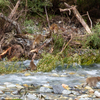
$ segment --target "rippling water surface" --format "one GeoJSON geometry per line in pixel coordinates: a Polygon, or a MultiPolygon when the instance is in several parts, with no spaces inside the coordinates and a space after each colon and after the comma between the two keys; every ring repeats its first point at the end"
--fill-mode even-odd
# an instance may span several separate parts
{"type": "MultiPolygon", "coordinates": [[[[87,66],[82,66],[80,67],[79,65],[77,69],[74,69],[70,67],[69,69],[62,69],[62,67],[61,66],[50,72],[44,72],[46,73],[40,72],[35,73],[33,72],[29,72],[14,74],[1,75],[0,78],[0,84],[3,84],[5,82],[10,82],[16,84],[40,84],[38,85],[46,84],[48,83],[52,85],[59,84],[77,85],[81,84],[85,81],[86,77],[95,76],[100,76],[100,65],[98,64],[93,64],[95,65],[87,66]],[[25,73],[30,73],[30,75],[28,76],[25,75],[25,73]]],[[[29,62],[31,61],[27,60],[29,61],[25,61],[22,63],[27,65],[25,66],[29,65],[29,62]]],[[[39,63],[36,60],[35,64],[39,63]]]]}

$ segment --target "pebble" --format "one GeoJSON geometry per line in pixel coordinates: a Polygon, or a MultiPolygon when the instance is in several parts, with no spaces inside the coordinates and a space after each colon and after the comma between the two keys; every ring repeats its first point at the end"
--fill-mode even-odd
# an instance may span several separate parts
{"type": "Polygon", "coordinates": [[[59,74],[55,73],[54,72],[51,76],[59,77],[59,74]]]}
{"type": "Polygon", "coordinates": [[[30,100],[36,100],[36,98],[37,98],[35,94],[32,94],[28,93],[28,95],[26,97],[30,100]]]}
{"type": "Polygon", "coordinates": [[[40,90],[38,91],[43,92],[47,92],[45,93],[51,92],[49,93],[53,92],[53,90],[46,87],[40,87],[40,90]]]}
{"type": "Polygon", "coordinates": [[[94,93],[94,91],[95,90],[91,89],[90,88],[89,93],[94,93]]]}
{"type": "Polygon", "coordinates": [[[0,89],[0,95],[3,94],[3,93],[0,89]]]}
{"type": "Polygon", "coordinates": [[[86,86],[85,89],[92,90],[92,88],[90,86],[86,86]]]}
{"type": "Polygon", "coordinates": [[[8,88],[15,88],[17,86],[13,84],[10,84],[5,86],[8,88]]]}
{"type": "Polygon", "coordinates": [[[16,84],[16,86],[18,89],[25,88],[19,84],[16,84]]]}
{"type": "Polygon", "coordinates": [[[30,76],[32,74],[28,73],[23,74],[26,76],[30,76]]]}
{"type": "Polygon", "coordinates": [[[4,86],[0,86],[0,90],[5,90],[7,88],[4,86]]]}
{"type": "Polygon", "coordinates": [[[29,87],[28,84],[23,84],[24,87],[29,87]]]}
{"type": "Polygon", "coordinates": [[[62,93],[63,94],[71,94],[71,91],[67,90],[63,90],[62,93]]]}
{"type": "MultiPolygon", "coordinates": [[[[32,88],[31,90],[28,90],[29,86],[31,88],[29,84],[21,84],[23,85],[17,84],[13,84],[9,82],[5,82],[4,85],[0,85],[1,90],[0,91],[0,100],[9,99],[13,99],[17,98],[15,99],[30,100],[46,100],[44,99],[53,100],[67,100],[65,99],[69,100],[93,100],[93,98],[97,97],[100,98],[100,92],[96,91],[95,90],[95,93],[93,89],[90,89],[90,86],[88,92],[89,90],[89,92],[85,94],[81,93],[83,92],[79,93],[79,89],[81,91],[84,91],[85,88],[83,89],[84,88],[72,90],[68,89],[68,90],[63,88],[62,85],[53,85],[53,86],[48,83],[40,86],[39,84],[38,90],[38,94],[36,90],[32,88]],[[93,93],[94,92],[94,94],[95,95],[87,94],[89,93],[93,93]],[[56,94],[58,95],[53,95],[56,94]],[[89,97],[92,97],[92,99],[91,98],[89,97]],[[49,96],[48,94],[49,92],[49,96]],[[42,93],[44,94],[41,94],[42,93]],[[73,98],[74,96],[74,99],[73,98]]],[[[65,84],[68,88],[69,86],[65,84]]]]}
{"type": "Polygon", "coordinates": [[[94,95],[98,98],[100,98],[100,92],[96,91],[95,90],[94,95]]]}

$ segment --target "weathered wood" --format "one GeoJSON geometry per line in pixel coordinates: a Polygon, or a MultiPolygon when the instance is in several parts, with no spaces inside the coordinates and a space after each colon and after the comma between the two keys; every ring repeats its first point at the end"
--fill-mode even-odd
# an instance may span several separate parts
{"type": "Polygon", "coordinates": [[[21,0],[18,0],[15,6],[8,17],[8,18],[12,19],[15,14],[17,10],[21,0]]]}
{"type": "Polygon", "coordinates": [[[0,17],[6,21],[12,24],[12,26],[13,24],[18,34],[21,34],[21,30],[19,24],[15,21],[12,20],[8,18],[1,13],[0,12],[0,17]]]}
{"type": "Polygon", "coordinates": [[[60,12],[68,11],[72,10],[74,14],[79,21],[83,26],[88,33],[92,33],[89,27],[84,20],[76,8],[76,6],[71,6],[66,3],[64,3],[67,8],[68,6],[68,9],[61,9],[60,7],[60,12]]]}
{"type": "MultiPolygon", "coordinates": [[[[15,20],[14,16],[15,16],[19,5],[21,0],[18,0],[15,6],[12,10],[8,17],[9,19],[14,20],[15,20]]],[[[4,28],[3,27],[4,32],[9,31],[11,31],[11,23],[7,23],[9,22],[5,23],[4,28]]]]}

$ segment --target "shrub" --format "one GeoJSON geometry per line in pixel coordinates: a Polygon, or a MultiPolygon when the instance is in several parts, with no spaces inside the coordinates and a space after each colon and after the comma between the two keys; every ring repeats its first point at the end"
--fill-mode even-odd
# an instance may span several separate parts
{"type": "Polygon", "coordinates": [[[93,29],[93,34],[91,34],[91,35],[87,37],[87,43],[86,44],[91,48],[95,49],[99,49],[100,47],[100,24],[97,24],[93,29]]]}

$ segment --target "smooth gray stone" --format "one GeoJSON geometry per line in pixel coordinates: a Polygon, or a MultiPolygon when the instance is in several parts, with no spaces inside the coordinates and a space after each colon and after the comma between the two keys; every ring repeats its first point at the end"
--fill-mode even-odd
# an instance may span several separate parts
{"type": "Polygon", "coordinates": [[[54,93],[59,94],[61,94],[64,89],[62,86],[63,85],[53,85],[53,89],[54,93]]]}

